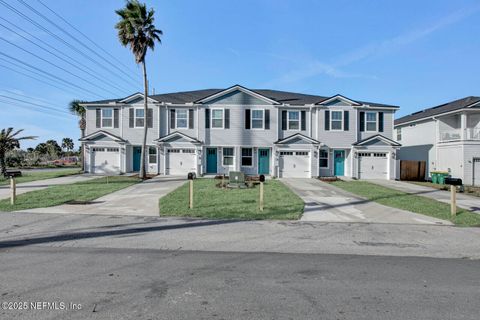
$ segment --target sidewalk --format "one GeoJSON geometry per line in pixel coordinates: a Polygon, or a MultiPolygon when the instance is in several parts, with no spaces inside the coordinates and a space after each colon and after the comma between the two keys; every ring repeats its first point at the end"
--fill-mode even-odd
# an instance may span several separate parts
{"type": "MultiPolygon", "coordinates": [[[[438,201],[450,204],[450,192],[446,191],[418,185],[406,182],[390,180],[372,180],[371,182],[385,187],[394,189],[408,193],[430,198],[438,201]]],[[[461,193],[457,193],[457,206],[461,208],[469,210],[476,213],[480,213],[480,197],[471,196],[461,193]]]]}
{"type": "MultiPolygon", "coordinates": [[[[40,180],[22,183],[17,184],[16,194],[18,195],[26,192],[44,189],[50,186],[57,185],[69,184],[86,181],[91,179],[98,178],[98,176],[76,175],[69,176],[55,178],[40,180]]],[[[10,197],[10,185],[2,185],[0,188],[0,199],[2,199],[10,197]]]]}

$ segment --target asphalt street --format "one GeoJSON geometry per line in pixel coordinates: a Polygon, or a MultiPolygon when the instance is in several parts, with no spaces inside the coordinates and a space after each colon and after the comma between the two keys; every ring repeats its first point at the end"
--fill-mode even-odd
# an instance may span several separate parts
{"type": "Polygon", "coordinates": [[[105,216],[29,214],[25,213],[9,214],[3,213],[0,234],[0,319],[408,319],[478,319],[480,294],[479,228],[458,228],[448,226],[383,224],[312,223],[272,221],[247,222],[105,216]]]}
{"type": "Polygon", "coordinates": [[[0,319],[386,319],[478,319],[480,295],[479,289],[480,261],[407,257],[264,253],[206,252],[121,249],[24,247],[2,252],[0,269],[1,301],[59,301],[80,306],[82,310],[0,310],[0,319]]]}

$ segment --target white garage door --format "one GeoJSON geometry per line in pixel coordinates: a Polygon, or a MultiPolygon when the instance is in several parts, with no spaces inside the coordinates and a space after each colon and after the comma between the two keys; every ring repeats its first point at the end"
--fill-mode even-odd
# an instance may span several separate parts
{"type": "Polygon", "coordinates": [[[196,172],[195,167],[195,149],[189,149],[173,148],[167,150],[167,163],[166,161],[167,169],[167,174],[172,175],[186,175],[190,172],[196,172]]]}
{"type": "Polygon", "coordinates": [[[359,162],[359,179],[388,179],[388,162],[387,153],[381,152],[361,152],[358,154],[359,162]]]}
{"type": "Polygon", "coordinates": [[[113,147],[92,147],[92,153],[91,172],[97,174],[120,174],[119,155],[119,148],[113,147]]]}
{"type": "Polygon", "coordinates": [[[281,151],[279,161],[280,177],[287,178],[310,178],[310,151],[281,151]]]}

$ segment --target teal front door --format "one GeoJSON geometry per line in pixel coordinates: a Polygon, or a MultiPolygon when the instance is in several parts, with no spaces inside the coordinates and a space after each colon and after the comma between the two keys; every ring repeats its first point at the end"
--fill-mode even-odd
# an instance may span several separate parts
{"type": "Polygon", "coordinates": [[[268,175],[269,173],[269,161],[270,163],[269,149],[258,149],[258,174],[268,175]]]}
{"type": "Polygon", "coordinates": [[[141,155],[141,147],[135,147],[137,146],[133,147],[133,171],[140,171],[141,155]]]}
{"type": "Polygon", "coordinates": [[[207,160],[206,158],[207,164],[207,169],[206,167],[207,174],[217,173],[217,149],[215,148],[207,148],[207,160]]]}
{"type": "Polygon", "coordinates": [[[334,153],[334,175],[337,176],[343,176],[345,175],[344,171],[345,161],[345,151],[341,150],[335,150],[334,153]]]}

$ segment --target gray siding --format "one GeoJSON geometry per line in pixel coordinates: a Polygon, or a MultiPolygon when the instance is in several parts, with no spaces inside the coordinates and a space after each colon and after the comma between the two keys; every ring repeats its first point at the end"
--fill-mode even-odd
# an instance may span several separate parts
{"type": "Polygon", "coordinates": [[[216,104],[225,105],[266,105],[267,103],[260,99],[250,95],[238,90],[222,96],[213,100],[209,101],[208,104],[213,105],[218,105],[216,104]]]}
{"type": "MultiPolygon", "coordinates": [[[[278,122],[276,123],[277,127],[278,135],[278,139],[282,139],[293,135],[298,133],[302,134],[306,136],[310,136],[310,129],[311,125],[310,120],[311,122],[310,109],[308,108],[292,108],[284,107],[282,108],[275,108],[275,114],[277,120],[278,118],[278,122]],[[306,130],[282,130],[282,123],[281,114],[282,110],[291,111],[305,111],[306,119],[306,130]]],[[[312,122],[314,121],[312,118],[312,122]]]]}
{"type": "MultiPolygon", "coordinates": [[[[263,106],[257,108],[268,110],[270,110],[270,129],[258,130],[260,129],[245,129],[245,109],[252,108],[252,105],[234,105],[220,108],[230,109],[230,129],[214,129],[216,128],[205,129],[205,108],[201,108],[200,117],[201,138],[207,145],[218,146],[269,146],[277,140],[277,111],[275,107],[271,106],[263,106]]],[[[214,106],[208,106],[209,108],[214,106]]]]}
{"type": "Polygon", "coordinates": [[[355,109],[351,106],[337,106],[327,108],[317,109],[318,121],[317,123],[318,127],[318,134],[315,138],[326,145],[331,148],[349,148],[353,143],[357,141],[357,136],[356,132],[357,128],[356,124],[357,118],[357,113],[355,109]],[[325,110],[334,110],[349,111],[349,131],[341,131],[325,130],[325,110]]]}
{"type": "Polygon", "coordinates": [[[372,111],[379,112],[383,112],[384,114],[384,131],[382,132],[374,131],[376,132],[360,132],[359,130],[359,135],[358,140],[362,140],[374,135],[379,134],[380,134],[388,138],[393,139],[393,126],[394,112],[389,110],[384,110],[358,109],[357,112],[358,124],[358,128],[360,128],[360,119],[359,114],[361,111],[365,111],[372,112],[372,111]]]}

